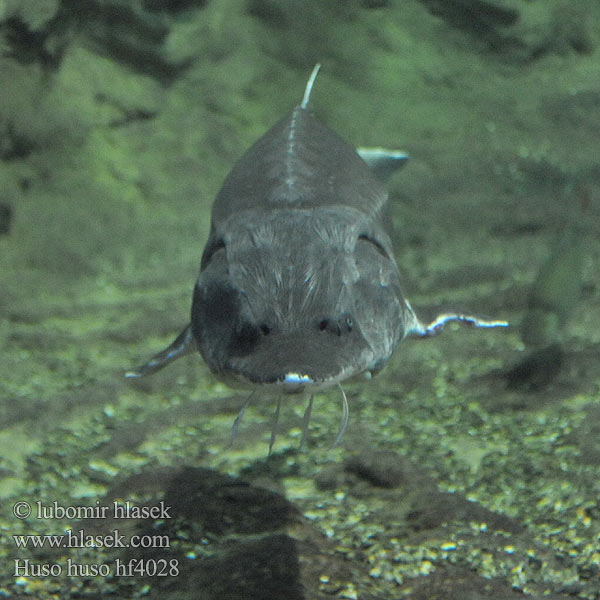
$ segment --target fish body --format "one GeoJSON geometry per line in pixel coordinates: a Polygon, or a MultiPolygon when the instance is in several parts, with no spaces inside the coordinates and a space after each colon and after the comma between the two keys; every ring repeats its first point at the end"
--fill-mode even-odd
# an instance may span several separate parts
{"type": "Polygon", "coordinates": [[[230,384],[273,389],[285,393],[320,390],[359,375],[371,378],[387,363],[400,341],[409,334],[427,336],[438,332],[448,320],[457,320],[481,326],[504,325],[502,321],[484,321],[468,315],[443,314],[428,326],[421,323],[403,294],[398,267],[394,258],[387,192],[383,180],[408,159],[404,153],[377,148],[357,151],[313,115],[307,104],[318,66],[308,83],[302,103],[259,139],[233,166],[212,206],[210,235],[202,256],[200,273],[194,289],[190,323],[170,346],[141,367],[126,374],[135,378],[156,371],[184,354],[197,348],[213,373],[230,384]]]}
{"type": "Polygon", "coordinates": [[[211,230],[194,293],[191,319],[192,333],[208,366],[219,376],[251,384],[281,386],[282,391],[296,391],[305,386],[326,387],[361,372],[377,372],[388,359],[412,322],[412,313],[402,296],[399,273],[392,251],[386,189],[354,149],[314,117],[308,109],[298,106],[248,150],[231,171],[213,205],[211,230]]]}

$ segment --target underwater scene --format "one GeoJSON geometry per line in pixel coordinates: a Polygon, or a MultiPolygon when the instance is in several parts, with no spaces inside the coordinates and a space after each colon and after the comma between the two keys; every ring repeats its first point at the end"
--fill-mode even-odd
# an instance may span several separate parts
{"type": "Polygon", "coordinates": [[[0,0],[0,599],[384,600],[600,599],[600,3],[592,0],[0,0]]]}

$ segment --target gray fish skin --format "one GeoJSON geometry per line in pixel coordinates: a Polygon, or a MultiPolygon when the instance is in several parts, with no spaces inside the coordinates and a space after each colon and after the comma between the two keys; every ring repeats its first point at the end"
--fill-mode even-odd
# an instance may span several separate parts
{"type": "Polygon", "coordinates": [[[315,67],[302,102],[252,146],[230,171],[212,207],[211,231],[201,260],[201,271],[194,289],[190,323],[171,345],[142,366],[126,373],[126,377],[141,377],[161,369],[174,360],[197,349],[213,373],[231,385],[260,386],[289,393],[317,391],[358,375],[370,378],[386,364],[399,342],[407,335],[426,337],[439,333],[447,321],[457,321],[480,327],[506,326],[505,321],[486,321],[473,316],[451,313],[439,315],[429,326],[420,322],[403,295],[391,241],[391,222],[384,180],[408,159],[403,152],[361,148],[358,152],[313,116],[308,107],[308,97],[319,66],[315,67]]]}
{"type": "Polygon", "coordinates": [[[315,118],[308,109],[298,106],[251,147],[232,169],[214,203],[210,236],[202,259],[201,274],[195,287],[192,311],[192,331],[207,365],[219,376],[253,384],[282,384],[292,390],[308,385],[324,387],[366,371],[375,373],[389,358],[412,320],[412,313],[404,301],[390,237],[391,219],[387,212],[387,193],[383,185],[351,146],[315,118]]]}

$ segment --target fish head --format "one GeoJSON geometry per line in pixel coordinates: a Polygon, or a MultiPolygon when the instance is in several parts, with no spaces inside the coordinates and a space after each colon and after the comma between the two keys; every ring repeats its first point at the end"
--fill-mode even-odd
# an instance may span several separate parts
{"type": "Polygon", "coordinates": [[[401,293],[398,272],[387,235],[381,231],[371,231],[372,223],[357,210],[349,207],[335,206],[306,210],[256,212],[248,211],[232,216],[219,231],[213,231],[203,257],[201,273],[195,287],[192,307],[191,324],[197,347],[213,372],[227,382],[253,386],[272,386],[289,393],[322,389],[361,374],[372,375],[383,366],[404,334],[407,308],[401,293]]]}

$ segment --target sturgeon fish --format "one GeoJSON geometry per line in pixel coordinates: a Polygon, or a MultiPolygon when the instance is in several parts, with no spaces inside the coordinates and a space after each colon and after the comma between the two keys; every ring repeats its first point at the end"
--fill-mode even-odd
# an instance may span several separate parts
{"type": "MultiPolygon", "coordinates": [[[[269,450],[273,447],[282,394],[304,392],[309,398],[304,418],[302,442],[306,437],[314,392],[338,385],[342,399],[342,419],[334,445],[340,442],[348,423],[348,403],[341,382],[360,375],[368,380],[383,368],[402,339],[408,336],[428,337],[439,333],[447,322],[456,321],[478,327],[504,327],[506,321],[482,319],[469,314],[443,313],[427,324],[420,321],[402,291],[400,276],[392,246],[391,217],[388,210],[388,197],[383,180],[408,160],[405,153],[380,148],[356,150],[313,116],[309,106],[310,93],[320,66],[314,66],[301,103],[256,142],[231,169],[212,206],[210,235],[202,255],[200,273],[194,288],[190,322],[173,342],[142,366],[126,373],[126,377],[138,378],[155,372],[183,355],[198,350],[213,373],[228,384],[276,391],[277,407],[269,450]]],[[[232,442],[244,413],[256,390],[247,399],[233,425],[232,442]]]]}

